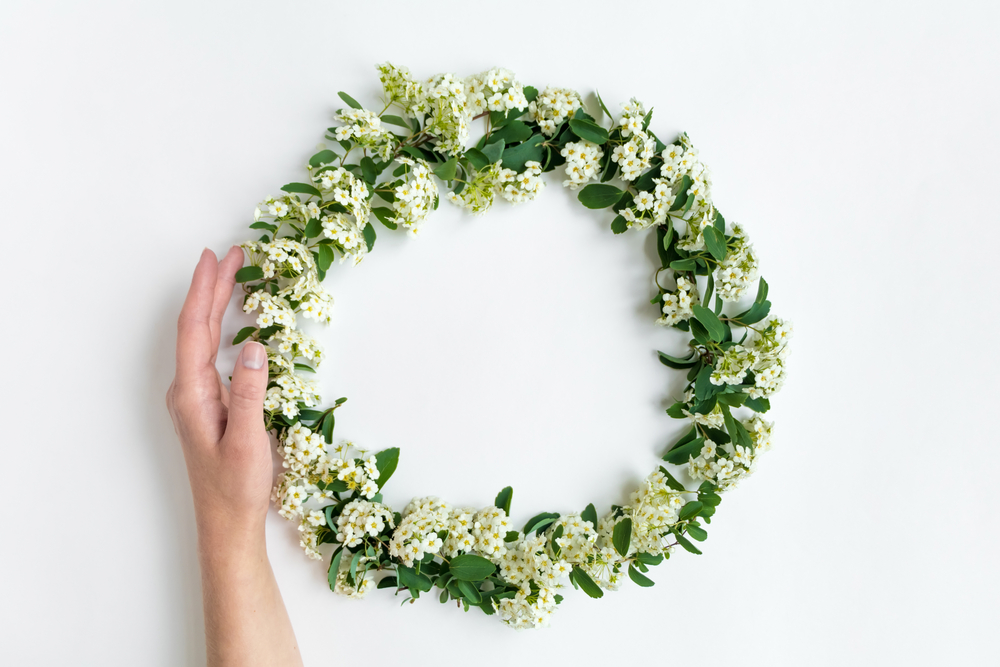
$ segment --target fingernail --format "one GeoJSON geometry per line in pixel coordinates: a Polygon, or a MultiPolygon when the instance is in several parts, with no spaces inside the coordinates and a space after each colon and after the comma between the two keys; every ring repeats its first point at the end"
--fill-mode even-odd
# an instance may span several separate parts
{"type": "Polygon", "coordinates": [[[266,360],[266,354],[263,345],[257,342],[250,342],[244,346],[241,356],[244,367],[253,370],[257,370],[262,367],[266,360]]]}

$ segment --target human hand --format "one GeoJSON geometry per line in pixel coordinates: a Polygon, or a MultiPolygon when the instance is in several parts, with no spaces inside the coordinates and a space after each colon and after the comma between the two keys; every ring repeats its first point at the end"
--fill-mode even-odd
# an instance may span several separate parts
{"type": "Polygon", "coordinates": [[[215,543],[263,548],[265,520],[273,477],[271,453],[262,413],[268,375],[266,351],[259,342],[245,344],[234,367],[230,388],[226,388],[215,366],[220,340],[221,322],[235,285],[235,273],[243,265],[243,251],[235,245],[217,265],[215,253],[205,248],[197,265],[178,323],[176,375],[167,393],[167,406],[182,444],[194,500],[200,542],[203,551],[215,543]]]}

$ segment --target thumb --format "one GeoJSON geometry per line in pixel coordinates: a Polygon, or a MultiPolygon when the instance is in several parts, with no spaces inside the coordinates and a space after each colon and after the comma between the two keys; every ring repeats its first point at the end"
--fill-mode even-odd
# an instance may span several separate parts
{"type": "Polygon", "coordinates": [[[237,441],[257,437],[264,431],[263,406],[268,379],[267,355],[264,346],[257,342],[249,342],[243,347],[235,366],[229,392],[229,409],[226,436],[237,441]]]}

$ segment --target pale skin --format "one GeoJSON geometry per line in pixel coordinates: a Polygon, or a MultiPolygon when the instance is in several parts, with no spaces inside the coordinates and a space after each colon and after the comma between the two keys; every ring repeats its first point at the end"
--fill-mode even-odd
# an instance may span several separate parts
{"type": "Polygon", "coordinates": [[[222,318],[234,290],[234,274],[243,264],[243,251],[234,245],[220,262],[208,248],[202,253],[178,321],[176,375],[167,393],[167,406],[182,445],[194,501],[201,571],[208,666],[212,667],[283,666],[302,665],[298,644],[268,558],[265,540],[265,522],[273,476],[269,438],[262,419],[268,372],[264,347],[252,341],[242,347],[228,390],[216,369],[222,318]]]}

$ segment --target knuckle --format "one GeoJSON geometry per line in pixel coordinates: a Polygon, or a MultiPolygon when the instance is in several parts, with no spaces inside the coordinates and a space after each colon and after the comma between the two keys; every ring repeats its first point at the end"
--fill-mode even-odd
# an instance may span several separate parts
{"type": "Polygon", "coordinates": [[[263,385],[252,381],[243,380],[231,382],[230,390],[230,396],[238,400],[248,402],[263,402],[265,393],[265,389],[263,385]]]}

